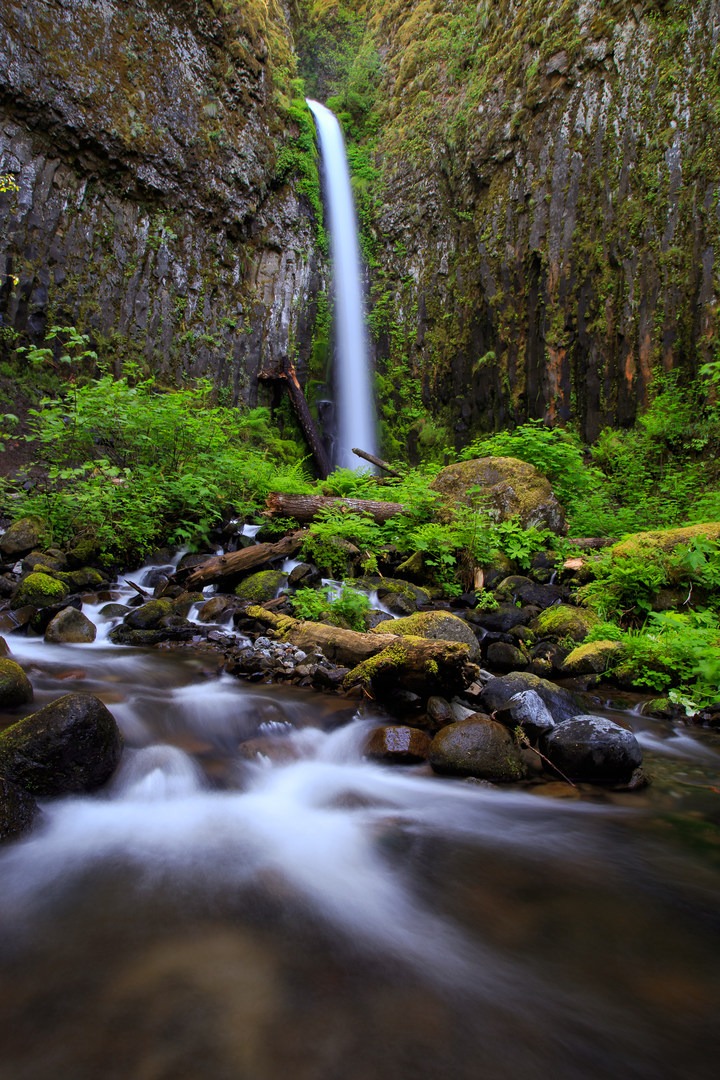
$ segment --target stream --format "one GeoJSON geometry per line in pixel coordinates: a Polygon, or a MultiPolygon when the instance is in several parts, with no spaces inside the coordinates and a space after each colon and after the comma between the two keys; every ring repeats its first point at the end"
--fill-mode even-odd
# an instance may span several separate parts
{"type": "MultiPolygon", "coordinates": [[[[582,797],[544,797],[531,791],[435,777],[427,767],[382,767],[362,759],[363,740],[379,716],[357,702],[288,688],[245,684],[220,673],[208,649],[147,650],[109,645],[106,624],[94,645],[52,646],[32,637],[10,636],[11,655],[28,671],[36,693],[31,711],[69,690],[84,690],[102,697],[121,726],[127,744],[119,771],[98,795],[45,801],[41,822],[28,837],[0,852],[0,1077],[4,1080],[282,1080],[469,1080],[715,1077],[720,1039],[717,1022],[720,871],[720,739],[717,734],[625,713],[642,744],[652,785],[638,793],[583,789],[582,797]],[[281,753],[244,757],[240,744],[250,737],[281,753]]],[[[559,783],[545,789],[557,796],[577,794],[559,783]]]]}

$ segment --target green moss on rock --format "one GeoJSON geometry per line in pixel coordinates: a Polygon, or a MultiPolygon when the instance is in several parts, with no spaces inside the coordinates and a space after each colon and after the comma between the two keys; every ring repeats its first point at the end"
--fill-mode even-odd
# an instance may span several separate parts
{"type": "Polygon", "coordinates": [[[21,667],[13,660],[6,658],[0,658],[0,706],[9,708],[29,703],[33,698],[33,690],[29,680],[21,667]]]}
{"type": "Polygon", "coordinates": [[[600,622],[599,617],[592,611],[575,607],[571,605],[560,604],[552,606],[541,612],[531,625],[538,637],[556,639],[570,638],[578,642],[582,642],[594,626],[600,622]]]}
{"type": "Polygon", "coordinates": [[[11,607],[15,609],[28,605],[40,608],[48,607],[60,603],[69,595],[70,589],[65,583],[43,572],[34,571],[22,580],[12,600],[11,607]]]}
{"type": "Polygon", "coordinates": [[[624,650],[622,644],[616,641],[609,641],[601,640],[579,646],[571,651],[562,663],[562,673],[569,675],[581,675],[602,674],[615,664],[622,656],[624,650]]]}
{"type": "Polygon", "coordinates": [[[523,527],[546,528],[562,534],[566,527],[564,513],[547,479],[533,466],[516,458],[506,457],[485,457],[457,463],[442,469],[430,487],[439,492],[451,508],[458,503],[471,507],[479,505],[485,506],[501,521],[518,518],[523,527]]]}
{"type": "Polygon", "coordinates": [[[418,637],[425,639],[458,642],[466,644],[470,647],[469,657],[472,662],[480,656],[480,648],[476,637],[469,625],[457,616],[445,611],[432,611],[428,612],[418,612],[409,616],[380,623],[370,632],[379,634],[388,633],[418,637]]]}
{"type": "Polygon", "coordinates": [[[268,570],[255,573],[244,579],[235,589],[235,594],[238,598],[256,603],[262,603],[274,599],[280,590],[287,582],[287,575],[281,571],[268,570]]]}
{"type": "Polygon", "coordinates": [[[720,522],[713,522],[668,529],[635,533],[612,547],[611,552],[614,557],[642,556],[649,549],[669,553],[682,544],[689,544],[699,539],[714,541],[720,540],[720,522]]]}

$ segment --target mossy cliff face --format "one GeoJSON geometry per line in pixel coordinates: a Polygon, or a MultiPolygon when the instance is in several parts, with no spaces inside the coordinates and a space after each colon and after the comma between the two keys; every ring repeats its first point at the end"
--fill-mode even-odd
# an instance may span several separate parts
{"type": "Polygon", "coordinates": [[[604,423],[631,423],[656,370],[683,366],[693,371],[717,348],[717,283],[720,86],[718,55],[720,8],[716,0],[632,3],[627,0],[418,0],[369,0],[363,50],[376,49],[381,71],[365,117],[350,93],[346,99],[376,168],[375,198],[365,236],[372,255],[373,320],[379,364],[387,388],[422,379],[424,403],[452,428],[457,439],[528,417],[577,418],[590,439],[604,423]]]}
{"type": "Polygon", "coordinates": [[[13,174],[21,188],[17,199],[0,199],[0,308],[4,322],[38,341],[49,324],[71,322],[111,345],[114,356],[139,358],[168,378],[211,374],[236,397],[254,401],[259,370],[275,371],[280,358],[311,337],[315,295],[320,283],[314,240],[317,227],[309,199],[292,188],[292,170],[281,166],[281,156],[300,134],[289,100],[293,63],[290,34],[280,0],[203,0],[70,2],[31,0],[4,8],[0,22],[0,172],[13,174]],[[9,274],[19,277],[19,285],[10,289],[9,274]]]}

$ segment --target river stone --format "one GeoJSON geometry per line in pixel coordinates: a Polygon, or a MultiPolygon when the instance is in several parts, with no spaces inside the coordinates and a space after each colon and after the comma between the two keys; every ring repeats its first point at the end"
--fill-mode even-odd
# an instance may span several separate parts
{"type": "Polygon", "coordinates": [[[172,614],[173,608],[171,601],[160,599],[151,599],[125,616],[124,623],[130,630],[148,630],[157,627],[161,620],[172,614]]]}
{"type": "Polygon", "coordinates": [[[625,649],[621,642],[609,640],[600,640],[585,645],[581,645],[571,651],[565,658],[561,665],[561,670],[564,675],[576,676],[585,675],[602,674],[622,657],[625,649]]]}
{"type": "Polygon", "coordinates": [[[365,746],[365,755],[373,760],[399,764],[417,763],[426,760],[430,745],[430,738],[425,732],[411,726],[399,725],[387,725],[375,728],[370,734],[365,746]]]}
{"type": "Polygon", "coordinates": [[[203,623],[211,623],[216,622],[221,615],[233,604],[233,600],[230,596],[224,595],[216,595],[205,601],[199,608],[197,614],[198,620],[203,623]]]}
{"type": "Polygon", "coordinates": [[[537,633],[538,638],[549,639],[559,639],[570,638],[574,641],[581,642],[585,639],[592,628],[600,622],[599,618],[593,611],[566,604],[560,604],[544,609],[531,624],[531,628],[537,633]]]}
{"type": "Polygon", "coordinates": [[[448,775],[468,776],[503,782],[520,781],[525,775],[525,769],[515,742],[505,727],[480,713],[470,718],[444,727],[433,738],[429,752],[429,761],[434,771],[448,775]]]}
{"type": "Polygon", "coordinates": [[[311,564],[300,562],[290,572],[288,579],[288,585],[293,588],[302,587],[309,587],[314,588],[320,585],[322,578],[319,570],[311,564]]]}
{"type": "Polygon", "coordinates": [[[459,617],[449,612],[439,611],[428,611],[393,620],[387,620],[373,629],[372,633],[391,633],[403,636],[414,636],[430,640],[440,640],[464,643],[470,645],[469,660],[476,661],[480,656],[480,649],[477,638],[471,628],[459,617]]]}
{"type": "Polygon", "coordinates": [[[543,751],[551,762],[568,777],[575,780],[618,782],[627,781],[642,761],[641,749],[633,733],[604,717],[584,713],[556,726],[543,740],[543,751]]]}
{"type": "Polygon", "coordinates": [[[29,703],[33,700],[33,691],[32,686],[23,669],[13,660],[3,657],[0,661],[0,707],[9,708],[29,703]]]}
{"type": "Polygon", "coordinates": [[[62,602],[69,595],[70,589],[65,583],[47,574],[34,571],[27,575],[20,583],[11,602],[11,608],[16,609],[29,605],[37,608],[49,607],[62,602]]]}
{"type": "Polygon", "coordinates": [[[538,693],[533,690],[525,690],[513,695],[508,701],[506,705],[494,713],[496,719],[511,728],[519,725],[533,739],[550,731],[556,725],[547,707],[538,693]]]}
{"type": "Polygon", "coordinates": [[[92,621],[80,611],[70,605],[55,615],[46,628],[44,638],[47,643],[89,643],[95,640],[97,632],[96,628],[92,621]]]}
{"type": "Polygon", "coordinates": [[[504,642],[493,642],[487,647],[486,658],[487,664],[491,669],[508,672],[524,669],[528,663],[528,657],[515,645],[504,642]]]}
{"type": "Polygon", "coordinates": [[[568,720],[578,715],[578,701],[573,694],[549,681],[527,672],[513,672],[513,673],[492,679],[485,685],[479,697],[481,705],[488,713],[492,713],[506,705],[513,695],[526,690],[534,690],[544,702],[556,723],[568,720]]]}
{"type": "Polygon", "coordinates": [[[8,560],[20,557],[30,552],[41,544],[46,528],[42,519],[35,517],[26,517],[12,524],[0,538],[0,553],[8,560]]]}
{"type": "Polygon", "coordinates": [[[34,795],[42,797],[92,791],[106,782],[117,767],[122,752],[122,736],[112,715],[99,698],[88,694],[72,693],[59,698],[0,733],[0,774],[25,788],[34,795]]]}
{"type": "Polygon", "coordinates": [[[261,603],[275,599],[279,592],[287,583],[287,575],[281,571],[265,570],[250,575],[241,582],[234,590],[235,596],[242,600],[246,600],[261,603]]]}
{"type": "Polygon", "coordinates": [[[471,489],[480,488],[480,498],[502,522],[516,517],[524,527],[546,528],[556,533],[563,533],[566,527],[564,513],[547,480],[535,467],[521,460],[509,457],[485,457],[451,465],[442,470],[431,484],[431,489],[440,492],[448,503],[455,506],[458,502],[471,507],[477,503],[477,495],[469,493],[471,489]]]}
{"type": "Polygon", "coordinates": [[[50,552],[31,551],[28,555],[24,556],[22,560],[22,566],[23,572],[30,572],[38,568],[44,568],[54,571],[63,571],[67,565],[67,560],[63,552],[58,551],[50,552]]]}
{"type": "Polygon", "coordinates": [[[0,777],[0,843],[15,839],[27,831],[31,827],[39,809],[34,799],[27,791],[8,780],[0,777]]]}
{"type": "Polygon", "coordinates": [[[474,609],[466,613],[466,620],[481,627],[487,631],[505,633],[518,626],[527,625],[531,619],[531,614],[527,609],[519,608],[513,603],[501,603],[493,610],[474,609]]]}

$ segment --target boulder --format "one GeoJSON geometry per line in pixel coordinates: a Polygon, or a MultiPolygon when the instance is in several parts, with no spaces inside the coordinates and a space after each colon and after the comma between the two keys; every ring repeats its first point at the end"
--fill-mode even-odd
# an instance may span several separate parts
{"type": "Polygon", "coordinates": [[[33,690],[30,682],[22,668],[14,661],[8,658],[0,658],[0,707],[9,708],[29,703],[33,700],[33,690]]]}
{"type": "Polygon", "coordinates": [[[517,517],[523,527],[547,528],[558,534],[564,533],[566,528],[564,512],[546,478],[533,466],[518,459],[507,457],[485,457],[451,465],[442,470],[431,484],[432,489],[439,492],[451,507],[459,503],[473,507],[478,501],[477,489],[480,489],[479,499],[502,521],[517,517]]]}
{"type": "Polygon", "coordinates": [[[427,759],[431,739],[425,732],[413,727],[402,725],[387,725],[375,728],[369,735],[365,748],[365,755],[373,760],[399,764],[408,764],[421,762],[427,759]]]}
{"type": "Polygon", "coordinates": [[[566,604],[560,604],[549,607],[542,611],[531,624],[531,628],[535,631],[540,638],[559,640],[565,638],[570,638],[578,643],[584,641],[591,629],[600,622],[599,617],[591,610],[566,604]]]}
{"type": "Polygon", "coordinates": [[[173,613],[173,606],[171,601],[162,599],[151,599],[139,607],[131,610],[129,614],[125,616],[124,623],[126,627],[132,630],[148,630],[157,627],[159,623],[173,613]]]}
{"type": "Polygon", "coordinates": [[[526,625],[531,621],[531,613],[526,609],[518,608],[515,603],[499,603],[496,608],[491,610],[475,609],[468,611],[466,617],[468,621],[483,628],[485,631],[505,633],[517,626],[526,625]]]}
{"type": "Polygon", "coordinates": [[[469,660],[474,661],[480,657],[480,649],[478,641],[473,631],[464,620],[451,613],[443,611],[418,612],[409,616],[383,622],[373,629],[372,633],[384,634],[389,633],[405,636],[419,637],[428,640],[450,641],[463,643],[469,646],[469,660]]]}
{"type": "Polygon", "coordinates": [[[274,599],[282,588],[287,584],[287,575],[281,571],[271,570],[265,570],[249,575],[235,588],[235,596],[242,600],[246,600],[255,603],[262,603],[274,599]]]}
{"type": "Polygon", "coordinates": [[[520,601],[523,606],[533,606],[541,609],[545,609],[554,605],[563,599],[565,592],[561,586],[546,584],[540,584],[527,577],[520,575],[510,575],[502,580],[496,587],[496,593],[500,596],[510,598],[514,601],[520,601]]]}
{"type": "Polygon", "coordinates": [[[513,695],[501,709],[496,710],[494,715],[497,720],[509,727],[520,726],[531,739],[535,739],[550,732],[555,727],[555,722],[547,707],[538,693],[532,690],[525,690],[513,695]]]}
{"type": "Polygon", "coordinates": [[[468,719],[443,727],[433,738],[429,751],[429,761],[434,771],[446,775],[469,776],[501,782],[510,782],[524,779],[525,768],[513,738],[504,726],[481,714],[476,714],[468,719]]]}
{"type": "Polygon", "coordinates": [[[28,605],[37,608],[43,608],[55,605],[66,599],[70,591],[69,587],[63,582],[43,572],[33,571],[24,578],[20,583],[11,602],[11,608],[18,609],[28,605]]]}
{"type": "Polygon", "coordinates": [[[119,763],[122,749],[122,736],[112,715],[99,698],[87,694],[71,693],[59,698],[0,733],[0,775],[25,788],[34,795],[42,797],[92,791],[107,781],[119,763]]]}
{"type": "Polygon", "coordinates": [[[489,643],[486,653],[486,663],[490,669],[507,672],[516,671],[527,667],[528,658],[516,645],[500,641],[489,643]]]}
{"type": "Polygon", "coordinates": [[[565,658],[561,666],[561,670],[564,675],[576,676],[601,674],[620,660],[625,650],[621,642],[609,640],[600,640],[585,645],[581,645],[572,650],[565,658]]]}
{"type": "Polygon", "coordinates": [[[581,781],[626,782],[642,761],[642,751],[633,733],[604,717],[584,713],[556,726],[543,740],[543,750],[548,759],[563,773],[571,779],[581,781]]]}
{"type": "Polygon", "coordinates": [[[89,643],[95,640],[97,632],[95,625],[80,611],[70,605],[55,615],[46,628],[44,638],[47,643],[89,643]]]}
{"type": "Polygon", "coordinates": [[[0,777],[0,844],[18,837],[30,829],[39,811],[38,807],[34,799],[27,791],[8,780],[0,777]]]}
{"type": "Polygon", "coordinates": [[[30,516],[19,520],[10,526],[0,538],[0,552],[4,558],[9,560],[18,558],[32,551],[40,546],[46,530],[45,524],[41,518],[30,516]]]}
{"type": "Polygon", "coordinates": [[[486,712],[492,713],[506,705],[512,696],[526,690],[535,690],[549,710],[556,723],[571,719],[579,713],[578,701],[573,694],[549,681],[527,672],[515,672],[489,680],[482,691],[479,700],[486,712]]]}

